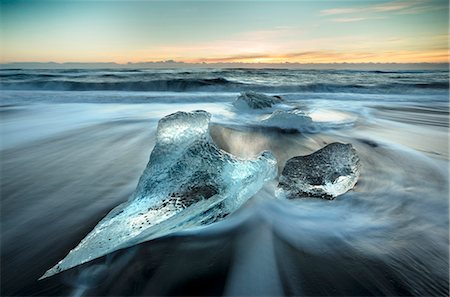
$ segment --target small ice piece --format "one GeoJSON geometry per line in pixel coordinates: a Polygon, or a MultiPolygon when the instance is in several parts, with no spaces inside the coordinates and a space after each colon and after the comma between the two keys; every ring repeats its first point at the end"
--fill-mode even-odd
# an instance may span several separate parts
{"type": "Polygon", "coordinates": [[[263,186],[265,182],[276,177],[277,173],[276,160],[272,153],[265,151],[256,158],[249,160],[242,160],[216,147],[209,134],[210,114],[204,111],[177,112],[163,118],[159,121],[156,138],[156,144],[151,154],[149,162],[142,175],[135,191],[128,201],[116,207],[61,261],[43,275],[42,279],[120,249],[191,227],[205,225],[216,221],[231,213],[237,209],[263,186]]]}
{"type": "Polygon", "coordinates": [[[260,122],[265,126],[272,127],[283,129],[296,130],[302,132],[315,132],[320,128],[312,121],[311,117],[302,111],[295,109],[293,110],[279,110],[275,111],[267,118],[260,122]]]}
{"type": "Polygon", "coordinates": [[[355,150],[351,144],[344,144],[335,142],[330,144],[310,155],[293,157],[287,161],[279,180],[279,191],[287,198],[317,197],[331,200],[340,195],[344,194],[355,186],[360,174],[360,163],[359,158],[355,150]]]}
{"type": "Polygon", "coordinates": [[[282,103],[284,100],[279,96],[270,96],[252,91],[241,92],[241,93],[238,97],[232,104],[237,108],[244,108],[258,109],[269,108],[278,103],[282,103]]]}

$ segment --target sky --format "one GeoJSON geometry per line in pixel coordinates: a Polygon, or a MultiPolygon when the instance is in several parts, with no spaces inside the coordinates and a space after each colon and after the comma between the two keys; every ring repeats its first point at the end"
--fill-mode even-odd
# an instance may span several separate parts
{"type": "Polygon", "coordinates": [[[370,62],[393,63],[448,62],[448,42],[449,0],[358,1],[216,1],[138,1],[30,0],[24,1],[0,0],[0,62],[114,62],[118,63],[172,60],[193,63],[243,62],[248,63],[366,63],[370,62]]]}

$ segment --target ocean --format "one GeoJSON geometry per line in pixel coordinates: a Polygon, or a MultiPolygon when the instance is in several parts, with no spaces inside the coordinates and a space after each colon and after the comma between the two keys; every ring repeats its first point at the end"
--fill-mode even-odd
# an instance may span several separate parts
{"type": "Polygon", "coordinates": [[[1,175],[1,296],[113,296],[143,295],[150,296],[287,295],[320,296],[449,296],[449,72],[441,70],[391,71],[251,69],[78,69],[42,70],[0,69],[1,175]],[[156,142],[156,129],[160,119],[176,111],[204,110],[211,113],[210,136],[219,148],[241,159],[253,158],[264,150],[270,150],[276,157],[279,175],[290,158],[310,154],[332,142],[351,143],[360,158],[361,168],[359,180],[353,189],[333,200],[312,198],[280,199],[275,195],[278,177],[269,182],[238,210],[220,221],[200,228],[192,228],[128,247],[42,280],[37,280],[81,241],[111,209],[128,200],[134,191],[156,142]],[[280,96],[284,101],[269,108],[254,110],[240,108],[232,104],[240,93],[249,91],[280,96]],[[273,125],[264,124],[275,111],[301,110],[316,123],[313,129],[302,129],[297,122],[282,118],[273,125]]]}

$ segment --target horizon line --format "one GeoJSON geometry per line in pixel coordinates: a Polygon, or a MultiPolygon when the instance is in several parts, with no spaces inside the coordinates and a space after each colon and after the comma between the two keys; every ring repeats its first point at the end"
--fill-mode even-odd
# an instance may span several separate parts
{"type": "Polygon", "coordinates": [[[4,62],[0,62],[0,65],[17,64],[112,64],[121,65],[146,64],[192,64],[199,65],[230,64],[271,64],[275,65],[278,64],[282,65],[287,64],[310,65],[341,64],[357,64],[355,65],[364,64],[398,64],[402,65],[415,64],[450,64],[450,61],[430,62],[370,62],[372,61],[364,62],[287,62],[289,61],[281,62],[241,62],[237,61],[225,62],[221,61],[213,62],[192,62],[188,61],[166,60],[161,60],[157,61],[153,61],[123,62],[108,61],[104,62],[100,61],[68,61],[64,62],[48,61],[20,61],[4,62]]]}
{"type": "Polygon", "coordinates": [[[445,62],[418,62],[414,63],[390,62],[339,62],[325,63],[321,62],[315,63],[285,62],[280,63],[272,62],[199,62],[183,62],[171,60],[166,61],[136,62],[119,63],[115,62],[18,62],[0,63],[0,69],[6,70],[11,69],[66,69],[70,68],[75,69],[99,69],[103,68],[120,69],[187,69],[191,68],[196,69],[220,68],[218,69],[234,68],[257,69],[270,68],[274,69],[325,70],[426,70],[448,70],[450,65],[449,61],[445,62]]]}

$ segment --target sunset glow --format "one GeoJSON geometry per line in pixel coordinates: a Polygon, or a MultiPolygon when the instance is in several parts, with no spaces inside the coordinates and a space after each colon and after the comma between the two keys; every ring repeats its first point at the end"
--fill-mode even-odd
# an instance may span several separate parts
{"type": "Polygon", "coordinates": [[[200,63],[234,62],[257,63],[338,63],[342,62],[353,63],[379,62],[388,63],[448,62],[448,1],[430,0],[390,1],[230,1],[53,1],[7,1],[1,1],[1,62],[115,62],[120,63],[170,60],[200,63]]]}

